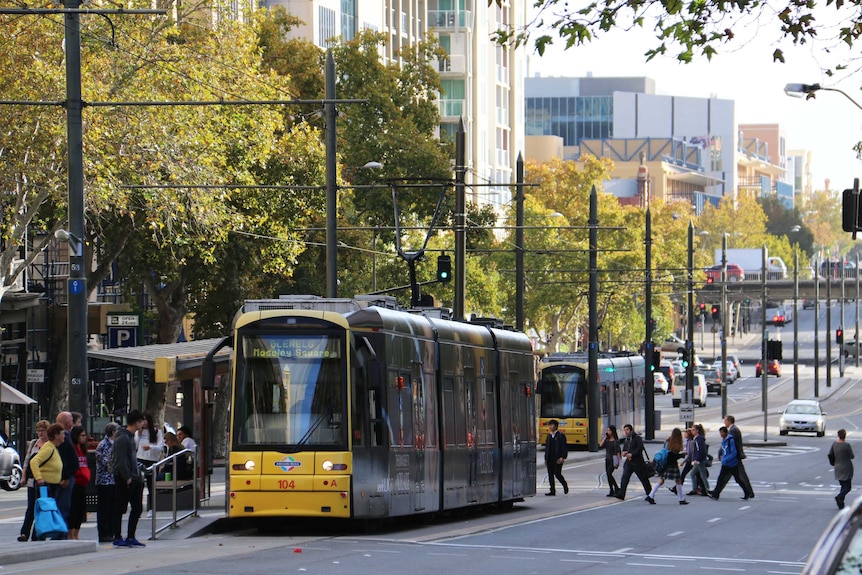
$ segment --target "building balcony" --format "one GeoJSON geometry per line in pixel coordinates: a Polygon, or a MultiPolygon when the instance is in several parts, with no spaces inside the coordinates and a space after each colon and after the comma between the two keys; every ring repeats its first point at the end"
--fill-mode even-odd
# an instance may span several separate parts
{"type": "Polygon", "coordinates": [[[437,60],[437,63],[436,67],[438,72],[444,75],[452,74],[455,75],[462,75],[466,73],[466,58],[462,55],[451,55],[445,59],[437,60]]]}
{"type": "Polygon", "coordinates": [[[458,118],[464,116],[465,100],[463,99],[439,99],[439,111],[441,119],[450,118],[458,118]]]}
{"type": "Polygon", "coordinates": [[[433,28],[444,29],[464,28],[468,26],[471,21],[471,12],[462,10],[429,10],[427,14],[429,26],[433,28]]]}

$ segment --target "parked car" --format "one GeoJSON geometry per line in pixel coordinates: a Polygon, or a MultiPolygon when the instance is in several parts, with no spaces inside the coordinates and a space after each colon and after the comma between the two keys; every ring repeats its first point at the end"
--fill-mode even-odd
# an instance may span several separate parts
{"type": "Polygon", "coordinates": [[[786,435],[790,432],[812,432],[816,433],[818,437],[824,437],[826,430],[826,421],[825,417],[826,413],[822,411],[819,401],[813,400],[793,400],[786,407],[779,418],[779,431],[782,436],[786,435]]]}
{"type": "MultiPolygon", "coordinates": [[[[726,278],[727,282],[737,282],[744,281],[745,277],[745,273],[742,267],[734,263],[727,263],[726,274],[726,278]]],[[[721,274],[722,266],[720,263],[712,266],[706,269],[705,272],[708,283],[719,283],[721,280],[721,274]]]]}
{"type": "Polygon", "coordinates": [[[654,393],[658,393],[667,394],[669,391],[669,384],[668,380],[663,373],[659,371],[653,373],[654,385],[654,393]]]}
{"type": "Polygon", "coordinates": [[[0,488],[7,491],[13,491],[18,490],[21,485],[23,476],[23,470],[18,452],[14,448],[10,446],[0,436],[0,488]]]}
{"type": "Polygon", "coordinates": [[[676,336],[672,335],[665,339],[661,346],[661,351],[663,352],[683,354],[685,350],[685,341],[676,336]]]}
{"type": "Polygon", "coordinates": [[[706,383],[707,393],[714,393],[720,395],[721,393],[721,378],[720,371],[712,368],[703,368],[698,371],[704,378],[706,383]]]}
{"type": "MultiPolygon", "coordinates": [[[[781,374],[781,368],[779,360],[775,359],[767,361],[767,375],[774,375],[779,378],[781,374]]],[[[755,372],[755,377],[761,377],[762,373],[762,368],[761,361],[758,361],[756,365],[755,372]]]]}
{"type": "MultiPolygon", "coordinates": [[[[694,373],[694,388],[693,401],[694,405],[701,407],[705,407],[707,403],[707,392],[706,381],[702,373],[694,373]]],[[[686,388],[686,384],[685,373],[675,376],[672,387],[672,403],[673,407],[679,407],[686,388]]]]}

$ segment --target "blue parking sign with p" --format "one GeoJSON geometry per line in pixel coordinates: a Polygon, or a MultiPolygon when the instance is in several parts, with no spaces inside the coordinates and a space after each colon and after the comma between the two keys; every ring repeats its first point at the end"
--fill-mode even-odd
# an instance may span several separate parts
{"type": "Polygon", "coordinates": [[[132,347],[137,346],[137,327],[108,327],[108,344],[109,348],[113,348],[132,347]]]}

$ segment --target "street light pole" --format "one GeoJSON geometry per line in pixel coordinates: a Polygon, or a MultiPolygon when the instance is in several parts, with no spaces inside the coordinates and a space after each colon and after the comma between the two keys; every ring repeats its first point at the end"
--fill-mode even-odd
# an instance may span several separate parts
{"type": "Polygon", "coordinates": [[[325,99],[324,106],[325,128],[324,138],[325,148],[326,241],[326,293],[328,298],[337,298],[337,271],[337,183],[336,124],[337,112],[335,104],[336,92],[336,72],[334,58],[331,50],[327,50],[325,62],[325,99]]]}
{"type": "Polygon", "coordinates": [[[819,84],[787,83],[784,90],[787,95],[793,97],[801,97],[804,95],[808,95],[813,98],[813,94],[818,91],[830,91],[840,93],[853,103],[858,108],[862,111],[862,106],[846,93],[840,89],[823,87],[819,84]]]}
{"type": "Polygon", "coordinates": [[[523,332],[525,325],[525,281],[524,258],[524,175],[524,161],[520,151],[516,163],[516,239],[515,254],[516,284],[515,311],[516,319],[515,326],[516,330],[523,332]]]}
{"type": "MultiPolygon", "coordinates": [[[[844,267],[842,264],[841,275],[841,290],[840,313],[839,326],[843,334],[844,328],[845,306],[845,276],[844,267]]],[[[839,376],[843,378],[845,369],[845,363],[843,350],[840,346],[838,350],[839,366],[839,376]]]]}

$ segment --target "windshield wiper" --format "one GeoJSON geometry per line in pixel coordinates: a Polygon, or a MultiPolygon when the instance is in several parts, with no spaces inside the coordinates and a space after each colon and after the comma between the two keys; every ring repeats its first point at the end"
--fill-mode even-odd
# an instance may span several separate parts
{"type": "Polygon", "coordinates": [[[299,451],[300,447],[307,443],[311,436],[324,420],[332,415],[334,411],[330,405],[324,412],[320,414],[307,431],[297,443],[289,452],[291,453],[295,453],[299,451]]]}

